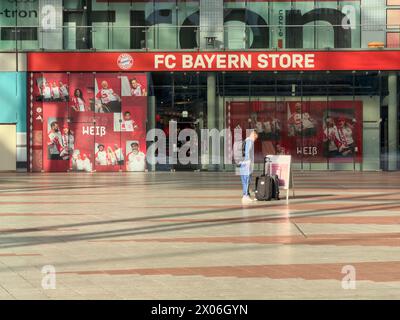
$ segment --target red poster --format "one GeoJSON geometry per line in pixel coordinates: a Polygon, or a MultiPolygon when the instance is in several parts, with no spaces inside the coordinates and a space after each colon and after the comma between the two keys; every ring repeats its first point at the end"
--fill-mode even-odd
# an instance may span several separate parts
{"type": "Polygon", "coordinates": [[[245,129],[255,129],[258,133],[258,139],[255,146],[255,160],[261,162],[265,155],[292,155],[295,162],[323,162],[327,161],[338,162],[362,162],[362,101],[306,101],[272,102],[258,101],[246,102],[227,102],[227,118],[228,124],[231,129],[239,128],[243,129],[243,138],[245,129]]]}
{"type": "Polygon", "coordinates": [[[36,138],[33,144],[37,150],[32,151],[32,157],[33,171],[81,171],[85,172],[100,171],[144,171],[146,167],[146,139],[147,91],[147,79],[145,74],[79,74],[38,74],[33,76],[35,104],[33,114],[42,111],[41,126],[35,125],[31,133],[34,138],[40,131],[42,139],[36,138]],[[53,82],[62,83],[66,90],[60,91],[60,96],[47,96],[47,89],[45,83],[49,78],[53,82]],[[43,153],[39,156],[39,150],[43,153]]]}

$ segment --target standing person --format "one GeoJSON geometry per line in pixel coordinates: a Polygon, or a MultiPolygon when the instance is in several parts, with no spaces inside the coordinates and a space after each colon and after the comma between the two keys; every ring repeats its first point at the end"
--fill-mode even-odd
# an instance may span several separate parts
{"type": "Polygon", "coordinates": [[[84,155],[83,153],[82,162],[82,170],[83,170],[87,172],[91,172],[92,170],[92,164],[90,160],[85,153],[84,155]]]}
{"type": "Polygon", "coordinates": [[[136,125],[134,120],[132,120],[131,115],[132,114],[128,111],[127,111],[125,112],[124,113],[123,120],[121,124],[121,131],[128,132],[132,132],[139,127],[136,125]]]}
{"type": "Polygon", "coordinates": [[[253,201],[250,197],[250,193],[249,189],[251,181],[251,175],[253,170],[254,164],[254,144],[258,137],[258,134],[256,130],[252,130],[249,136],[245,139],[244,144],[244,159],[240,164],[240,168],[239,170],[241,178],[243,195],[242,200],[244,203],[253,201]]]}
{"type": "Polygon", "coordinates": [[[52,92],[53,100],[56,101],[61,101],[61,93],[56,81],[53,81],[51,90],[52,92]]]}
{"type": "Polygon", "coordinates": [[[104,81],[101,82],[101,88],[97,94],[96,99],[101,102],[101,104],[107,107],[106,109],[110,112],[120,112],[121,106],[121,101],[120,97],[116,94],[112,88],[109,88],[108,82],[104,80],[104,81]]]}
{"type": "Polygon", "coordinates": [[[117,164],[117,159],[115,154],[114,153],[114,152],[110,146],[108,146],[107,149],[107,159],[108,165],[112,165],[113,166],[117,164]]]}
{"type": "Polygon", "coordinates": [[[338,130],[332,117],[331,116],[327,116],[325,120],[324,127],[324,139],[323,139],[325,146],[325,155],[328,157],[335,157],[339,155],[339,148],[341,144],[338,132],[338,130]]]}
{"type": "Polygon", "coordinates": [[[142,89],[142,87],[140,83],[138,83],[136,78],[133,78],[131,81],[131,95],[134,96],[143,96],[142,89]]]}
{"type": "Polygon", "coordinates": [[[302,132],[302,108],[301,103],[296,103],[295,106],[295,112],[289,116],[288,121],[288,127],[289,129],[288,136],[301,136],[302,132]]]}
{"type": "Polygon", "coordinates": [[[62,160],[62,158],[60,154],[61,153],[63,149],[62,140],[62,136],[60,132],[58,123],[54,120],[50,125],[50,130],[48,134],[49,139],[48,146],[49,160],[62,160]]]}
{"type": "Polygon", "coordinates": [[[123,165],[124,163],[124,157],[122,149],[116,144],[114,144],[114,151],[117,161],[118,165],[123,165]]]}
{"type": "Polygon", "coordinates": [[[138,142],[133,142],[132,141],[131,146],[132,151],[127,155],[127,171],[136,172],[144,172],[146,168],[145,154],[144,153],[140,151],[138,142]]]}
{"type": "Polygon", "coordinates": [[[86,106],[86,102],[83,96],[81,89],[77,88],[74,92],[74,96],[72,99],[72,108],[77,112],[81,112],[90,111],[90,108],[86,106]]]}
{"type": "Polygon", "coordinates": [[[103,144],[99,144],[98,147],[98,151],[95,155],[95,159],[96,165],[105,166],[106,166],[108,161],[107,160],[107,152],[103,149],[105,148],[103,144]]]}
{"type": "Polygon", "coordinates": [[[72,155],[72,154],[74,150],[74,136],[68,126],[64,126],[63,128],[62,141],[63,149],[60,155],[64,160],[68,160],[70,155],[72,155]]]}
{"type": "Polygon", "coordinates": [[[43,83],[42,88],[43,101],[47,102],[52,100],[52,90],[48,82],[44,82],[46,83],[43,83]]]}
{"type": "Polygon", "coordinates": [[[62,100],[65,101],[69,101],[69,94],[67,85],[65,84],[61,81],[59,81],[59,86],[62,100]]]}
{"type": "MultiPolygon", "coordinates": [[[[353,135],[353,125],[348,123],[346,118],[341,116],[338,120],[338,127],[337,125],[338,134],[340,141],[341,144],[339,148],[339,152],[340,152],[342,156],[348,156],[354,154],[356,149],[354,140],[353,135]]],[[[354,119],[353,122],[354,124],[354,119]]]]}

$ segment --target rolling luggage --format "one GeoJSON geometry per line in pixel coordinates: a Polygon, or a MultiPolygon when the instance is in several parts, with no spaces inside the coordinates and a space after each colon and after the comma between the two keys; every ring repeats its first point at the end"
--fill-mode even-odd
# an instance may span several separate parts
{"type": "Polygon", "coordinates": [[[270,159],[266,156],[264,160],[264,164],[263,175],[256,177],[255,186],[255,196],[258,201],[269,201],[272,199],[279,200],[279,179],[277,175],[271,175],[272,169],[271,171],[272,165],[270,159]]]}

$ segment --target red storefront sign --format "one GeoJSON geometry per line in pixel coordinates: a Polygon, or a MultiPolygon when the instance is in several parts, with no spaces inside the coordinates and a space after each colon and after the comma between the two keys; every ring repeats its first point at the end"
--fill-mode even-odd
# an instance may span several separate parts
{"type": "Polygon", "coordinates": [[[381,51],[330,51],[284,52],[268,51],[246,52],[106,52],[97,52],[32,53],[28,53],[28,70],[32,72],[83,71],[103,72],[108,71],[133,71],[137,72],[156,71],[315,71],[330,70],[334,71],[371,70],[400,70],[400,50],[386,51],[381,51]]]}

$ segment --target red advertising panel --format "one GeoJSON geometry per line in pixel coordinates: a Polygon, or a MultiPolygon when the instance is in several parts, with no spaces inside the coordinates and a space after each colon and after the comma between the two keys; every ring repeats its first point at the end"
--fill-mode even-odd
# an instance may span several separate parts
{"type": "Polygon", "coordinates": [[[85,172],[100,171],[144,171],[146,167],[146,139],[147,91],[147,79],[145,74],[136,73],[114,74],[107,73],[101,74],[49,74],[39,73],[33,75],[31,83],[33,95],[30,105],[32,112],[32,124],[31,170],[51,172],[58,171],[81,171],[85,172]],[[53,81],[59,84],[59,94],[55,93],[55,89],[47,90],[53,81]],[[61,86],[65,86],[65,90],[60,90],[61,86]]]}
{"type": "Polygon", "coordinates": [[[377,51],[368,50],[338,51],[331,51],[304,51],[299,52],[287,51],[278,52],[274,51],[240,52],[229,51],[225,52],[135,52],[123,53],[119,52],[95,53],[84,52],[52,53],[28,53],[28,70],[33,72],[38,71],[50,71],[57,72],[65,70],[76,71],[112,72],[119,71],[129,72],[162,71],[297,71],[346,70],[350,71],[357,70],[400,70],[400,50],[385,51],[381,50],[377,51]]]}
{"type": "Polygon", "coordinates": [[[227,121],[231,130],[242,128],[244,137],[245,129],[255,129],[258,133],[259,138],[256,143],[255,157],[260,163],[265,155],[292,155],[294,161],[319,162],[331,161],[336,162],[362,162],[362,101],[303,101],[273,102],[259,101],[255,102],[239,101],[227,103],[227,121]]]}

